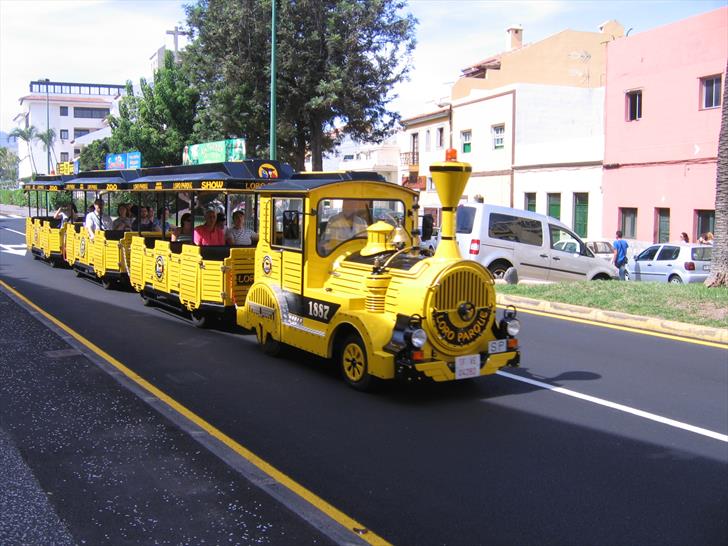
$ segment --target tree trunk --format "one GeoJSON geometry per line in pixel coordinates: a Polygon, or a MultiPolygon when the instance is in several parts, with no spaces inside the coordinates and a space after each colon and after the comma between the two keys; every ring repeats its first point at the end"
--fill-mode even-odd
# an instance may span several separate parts
{"type": "Polygon", "coordinates": [[[323,170],[322,157],[322,143],[323,137],[321,123],[314,119],[311,125],[311,147],[312,171],[319,171],[323,170]]]}
{"type": "Polygon", "coordinates": [[[723,78],[723,91],[721,125],[718,148],[715,213],[714,237],[711,266],[711,272],[704,284],[709,287],[728,287],[728,109],[725,104],[728,100],[728,84],[725,80],[728,75],[728,65],[723,78]]]}
{"type": "Polygon", "coordinates": [[[32,148],[32,143],[28,142],[28,148],[31,161],[31,165],[32,175],[34,175],[37,173],[37,169],[35,163],[32,148]]]}

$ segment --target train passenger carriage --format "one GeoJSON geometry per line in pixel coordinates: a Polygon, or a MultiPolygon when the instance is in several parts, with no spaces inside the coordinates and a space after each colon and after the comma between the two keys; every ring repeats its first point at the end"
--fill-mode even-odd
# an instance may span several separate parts
{"type": "Polygon", "coordinates": [[[513,308],[497,321],[493,276],[478,263],[462,260],[455,239],[455,209],[469,176],[470,166],[453,160],[432,166],[432,175],[443,206],[442,239],[434,256],[419,248],[417,193],[386,181],[372,173],[299,173],[288,179],[260,188],[260,239],[255,254],[255,281],[244,304],[237,307],[238,324],[254,331],[264,350],[274,354],[283,343],[337,361],[345,380],[356,389],[367,390],[376,378],[444,381],[492,374],[505,365],[517,365],[520,359],[516,336],[520,327],[513,308]]]}
{"type": "Polygon", "coordinates": [[[106,196],[106,210],[110,213],[111,205],[111,194],[131,190],[131,182],[138,177],[138,170],[111,170],[107,171],[92,171],[82,172],[66,182],[65,190],[84,193],[84,211],[76,222],[68,225],[65,238],[66,261],[78,274],[99,279],[104,288],[110,288],[115,285],[128,280],[127,256],[131,243],[131,233],[122,231],[109,229],[96,231],[92,239],[84,225],[85,211],[89,202],[89,194],[95,197],[102,195],[106,196]]]}
{"type": "MultiPolygon", "coordinates": [[[[131,286],[140,293],[145,304],[154,303],[188,311],[195,326],[206,326],[211,318],[227,318],[235,322],[235,304],[244,302],[253,277],[254,246],[198,246],[189,241],[172,241],[169,237],[159,233],[133,235],[131,246],[130,269],[131,286]]],[[[132,183],[134,191],[150,191],[163,196],[163,202],[167,202],[169,196],[182,203],[194,218],[211,208],[226,215],[227,222],[235,210],[246,211],[250,227],[255,227],[257,209],[256,190],[281,176],[289,177],[292,173],[290,166],[273,161],[248,160],[240,162],[142,169],[141,176],[132,183]]]]}
{"type": "Polygon", "coordinates": [[[26,220],[26,246],[34,257],[45,261],[54,267],[64,262],[63,251],[63,243],[67,226],[61,226],[61,221],[52,216],[50,210],[50,195],[64,191],[66,181],[71,177],[59,175],[40,175],[34,181],[23,184],[23,189],[27,192],[28,200],[28,216],[26,220]],[[32,195],[35,195],[36,215],[32,214],[32,195]]]}

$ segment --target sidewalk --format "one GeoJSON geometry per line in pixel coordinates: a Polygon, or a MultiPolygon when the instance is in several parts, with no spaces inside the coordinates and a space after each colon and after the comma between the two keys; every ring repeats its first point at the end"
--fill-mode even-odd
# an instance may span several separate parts
{"type": "MultiPolygon", "coordinates": [[[[0,204],[0,215],[9,215],[23,217],[28,217],[28,206],[22,207],[12,205],[0,204]]],[[[35,213],[35,209],[33,207],[33,213],[35,213]]]]}
{"type": "Polygon", "coordinates": [[[210,544],[330,544],[335,542],[239,473],[150,406],[157,400],[142,400],[0,290],[0,480],[0,544],[117,544],[121,543],[210,544]]]}

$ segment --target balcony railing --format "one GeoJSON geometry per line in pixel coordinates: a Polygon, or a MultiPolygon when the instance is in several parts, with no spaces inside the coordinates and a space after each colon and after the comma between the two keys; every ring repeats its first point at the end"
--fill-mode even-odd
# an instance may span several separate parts
{"type": "Polygon", "coordinates": [[[400,153],[400,165],[419,165],[419,152],[406,152],[404,153],[400,153]]]}

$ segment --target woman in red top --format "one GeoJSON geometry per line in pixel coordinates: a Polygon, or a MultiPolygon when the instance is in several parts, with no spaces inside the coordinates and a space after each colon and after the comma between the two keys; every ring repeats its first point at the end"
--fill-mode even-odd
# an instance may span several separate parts
{"type": "Polygon", "coordinates": [[[210,209],[205,212],[205,223],[195,228],[194,233],[193,240],[195,244],[202,246],[225,245],[225,240],[224,229],[217,228],[217,215],[215,210],[210,209]]]}

